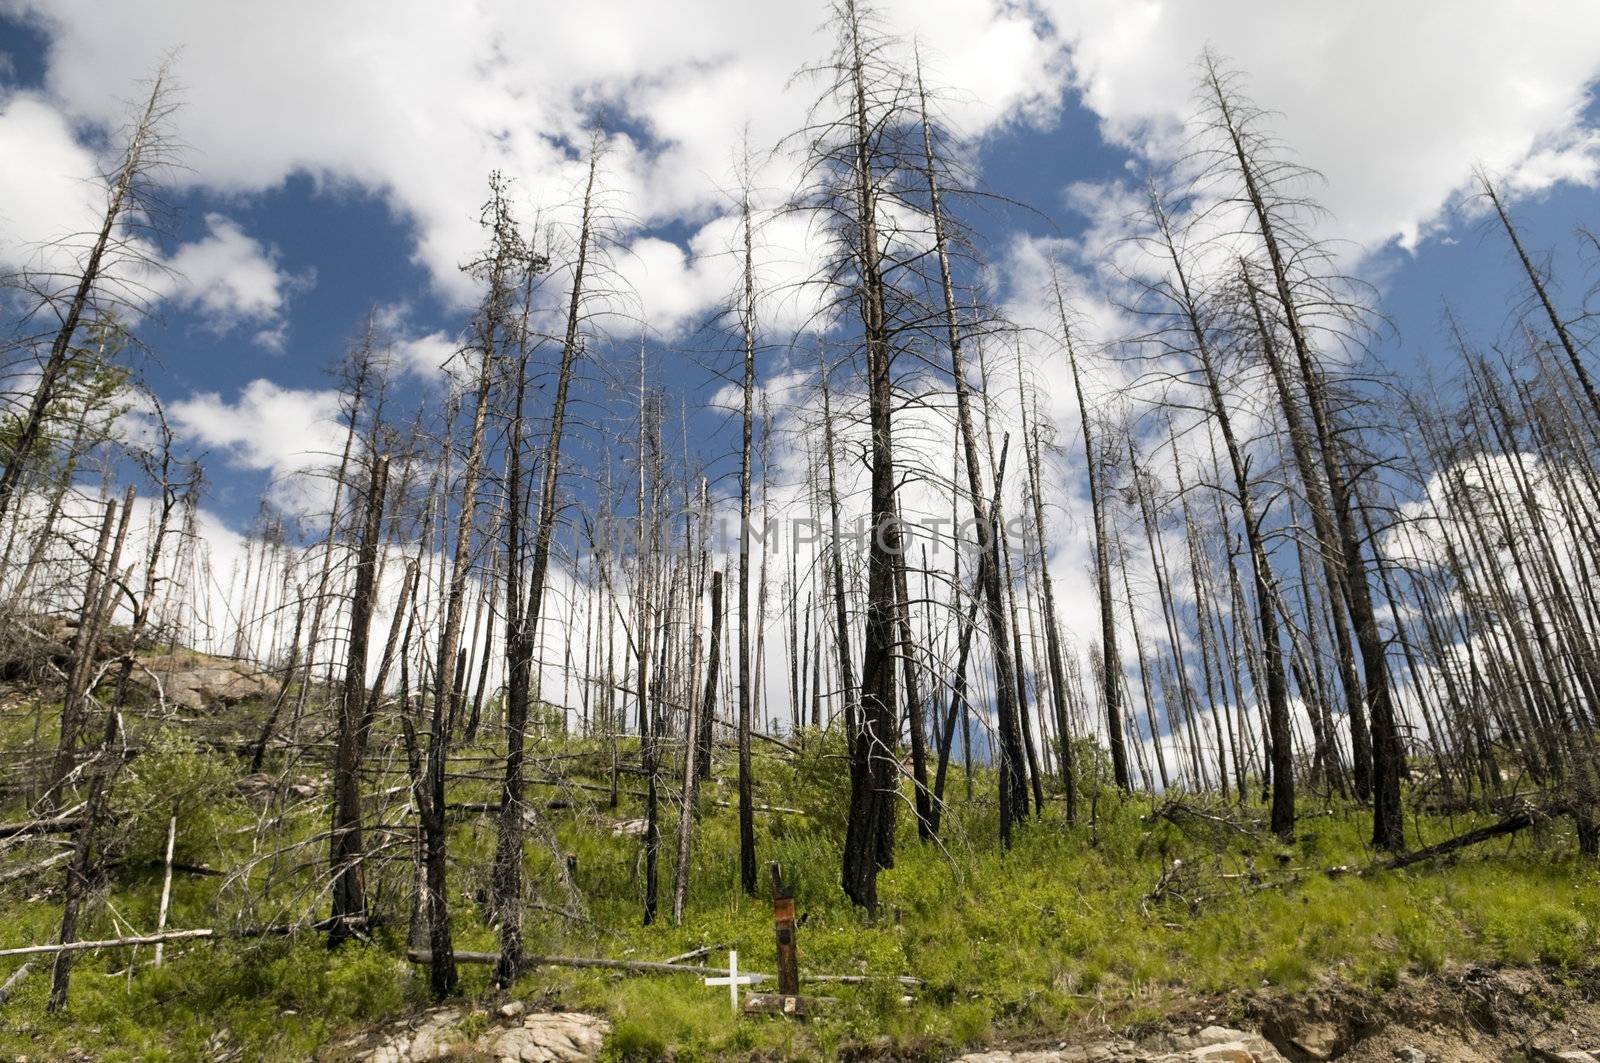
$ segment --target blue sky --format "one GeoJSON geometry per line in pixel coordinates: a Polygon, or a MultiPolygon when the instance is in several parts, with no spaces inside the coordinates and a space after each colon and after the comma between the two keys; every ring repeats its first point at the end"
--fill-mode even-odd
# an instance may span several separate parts
{"type": "MultiPolygon", "coordinates": [[[[176,132],[192,148],[171,195],[178,220],[166,252],[197,263],[137,329],[154,355],[143,368],[196,451],[208,454],[209,508],[240,528],[319,431],[311,412],[325,408],[328,373],[372,306],[387,309],[396,336],[427,356],[449,348],[472,292],[453,267],[470,253],[488,166],[505,167],[526,200],[559,217],[573,199],[573,145],[598,107],[628,139],[615,161],[616,199],[640,219],[622,232],[622,270],[641,292],[657,334],[651,358],[686,408],[708,455],[726,448],[725,418],[706,406],[717,385],[692,353],[691,327],[720,297],[715,237],[735,134],[748,123],[758,144],[772,142],[801,115],[807,91],[785,87],[789,72],[826,51],[826,38],[811,32],[825,10],[690,3],[680,21],[636,16],[627,4],[597,4],[585,18],[532,4],[522,15],[401,5],[330,15],[307,3],[231,16],[184,0],[116,6],[2,0],[0,10],[0,148],[39,161],[8,166],[0,199],[0,257],[15,260],[30,239],[72,228],[76,174],[162,55],[174,52],[185,103],[176,132]],[[19,217],[13,188],[33,196],[19,217]]],[[[1046,214],[998,208],[973,217],[1009,296],[1027,303],[1038,283],[1011,253],[1031,239],[1078,239],[1079,267],[1091,277],[1106,219],[1093,226],[1068,203],[1174,154],[1195,57],[1209,41],[1244,70],[1287,144],[1330,178],[1323,197],[1334,213],[1325,233],[1361,244],[1349,265],[1378,286],[1382,310],[1396,326],[1377,353],[1400,372],[1432,356],[1448,371],[1438,322],[1446,298],[1475,335],[1489,339],[1503,331],[1520,283],[1502,236],[1459,198],[1478,160],[1509,177],[1528,245],[1553,251],[1569,308],[1589,284],[1572,228],[1597,219],[1594,77],[1600,70],[1600,32],[1591,3],[1554,4],[1512,18],[1489,4],[1427,4],[1397,15],[1377,3],[1262,20],[1253,5],[1045,2],[1030,7],[956,1],[886,5],[886,20],[930,47],[935,71],[955,90],[955,117],[977,137],[983,183],[1046,214]]],[[[613,328],[611,368],[624,372],[637,340],[613,328]]],[[[401,402],[441,385],[420,372],[405,378],[401,402]]],[[[779,192],[786,174],[781,162],[766,175],[779,192]]]]}

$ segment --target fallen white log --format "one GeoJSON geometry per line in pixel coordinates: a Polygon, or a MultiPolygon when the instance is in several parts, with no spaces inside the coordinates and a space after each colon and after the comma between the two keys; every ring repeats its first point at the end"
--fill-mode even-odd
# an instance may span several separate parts
{"type": "Polygon", "coordinates": [[[21,965],[0,987],[0,1004],[4,1004],[18,985],[28,977],[34,967],[31,960],[21,965]]]}
{"type": "Polygon", "coordinates": [[[216,933],[212,928],[164,932],[166,933],[95,941],[77,941],[67,944],[52,944],[0,949],[0,957],[49,954],[71,951],[81,951],[107,948],[130,947],[183,939],[210,938],[216,933]]]}
{"type": "MultiPolygon", "coordinates": [[[[621,970],[630,972],[706,975],[726,975],[727,969],[668,962],[618,960],[602,958],[525,955],[521,958],[521,966],[528,968],[543,966],[621,970]]],[[[862,984],[890,979],[903,986],[920,986],[925,984],[922,979],[911,976],[818,974],[801,976],[801,981],[843,984],[862,984]]],[[[501,954],[495,952],[454,951],[457,964],[496,964],[501,954]]],[[[429,964],[433,961],[431,951],[410,948],[407,952],[408,959],[418,964],[429,964]]],[[[747,972],[758,981],[775,979],[774,975],[757,972],[747,972]]]]}

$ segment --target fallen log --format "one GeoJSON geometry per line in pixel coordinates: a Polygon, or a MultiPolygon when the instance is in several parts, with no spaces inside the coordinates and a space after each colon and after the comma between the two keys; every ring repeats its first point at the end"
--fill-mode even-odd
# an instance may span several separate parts
{"type": "MultiPolygon", "coordinates": [[[[520,962],[520,967],[554,966],[587,969],[604,969],[648,973],[693,974],[703,976],[726,976],[727,969],[664,962],[619,960],[602,958],[525,955],[520,962]]],[[[456,964],[492,965],[498,963],[500,956],[498,952],[455,951],[454,955],[456,964]]],[[[427,964],[432,963],[432,952],[413,949],[407,952],[407,958],[416,963],[427,964]]],[[[773,975],[749,972],[753,978],[772,980],[773,975]]]]}
{"type": "Polygon", "coordinates": [[[814,974],[816,975],[801,975],[801,982],[808,982],[842,984],[866,984],[879,981],[891,980],[902,986],[922,986],[926,984],[922,979],[912,976],[814,974]]]}
{"type": "Polygon", "coordinates": [[[1516,809],[1495,823],[1470,830],[1447,840],[1361,868],[1341,865],[1326,868],[1324,872],[1332,878],[1347,874],[1365,875],[1380,870],[1395,870],[1450,854],[1456,851],[1529,828],[1540,822],[1563,815],[1579,816],[1579,807],[1562,800],[1540,806],[1524,800],[1516,809]]]}
{"type": "Polygon", "coordinates": [[[0,957],[28,955],[43,955],[110,948],[130,947],[186,939],[209,938],[214,936],[215,930],[207,928],[165,932],[160,934],[134,936],[116,939],[89,941],[77,941],[66,944],[52,944],[0,949],[0,957]]]}
{"type": "Polygon", "coordinates": [[[670,964],[676,964],[691,960],[704,958],[715,949],[720,949],[724,946],[702,946],[670,958],[666,962],[670,964]]]}
{"type": "Polygon", "coordinates": [[[1547,809],[1541,810],[1527,806],[1493,824],[1475,829],[1434,845],[1389,859],[1380,866],[1387,870],[1393,870],[1442,856],[1461,849],[1523,830],[1563,809],[1547,809]]]}
{"type": "MultiPolygon", "coordinates": [[[[479,813],[495,814],[501,811],[500,802],[450,802],[445,805],[446,812],[479,813]]],[[[609,793],[609,787],[573,782],[562,782],[555,780],[528,780],[529,785],[569,786],[609,793]]],[[[807,814],[804,810],[782,806],[756,804],[751,807],[754,812],[772,814],[782,814],[803,816],[807,814]]],[[[717,798],[711,802],[715,807],[734,808],[737,803],[717,798]]],[[[648,796],[644,791],[618,790],[623,794],[644,798],[648,796]]],[[[559,807],[556,800],[546,803],[547,808],[553,809],[559,807]]]]}
{"type": "MultiPolygon", "coordinates": [[[[175,873],[193,875],[199,877],[225,877],[229,872],[204,865],[198,865],[176,860],[170,866],[175,873]]],[[[107,862],[104,866],[110,869],[136,869],[167,868],[168,866],[164,860],[156,858],[149,858],[138,860],[119,860],[107,862]]]]}
{"type": "MultiPolygon", "coordinates": [[[[807,813],[800,809],[781,806],[755,804],[751,806],[753,812],[773,814],[783,814],[805,816],[807,813]]],[[[736,803],[731,801],[719,799],[712,802],[715,807],[730,808],[737,807],[736,803]]]]}
{"type": "Polygon", "coordinates": [[[68,833],[78,829],[82,823],[82,819],[78,817],[57,817],[10,823],[0,824],[0,840],[28,835],[42,834],[68,833]]]}
{"type": "Polygon", "coordinates": [[[341,924],[356,930],[365,930],[382,925],[382,920],[366,916],[342,916],[328,918],[304,924],[278,924],[263,926],[242,928],[231,933],[229,937],[243,939],[276,936],[288,936],[303,932],[325,932],[341,924]]]}
{"type": "MultiPolygon", "coordinates": [[[[727,975],[727,969],[666,962],[618,960],[603,958],[524,955],[519,963],[522,968],[553,966],[586,969],[606,969],[645,973],[689,974],[714,977],[727,975]]],[[[821,974],[800,976],[802,981],[842,984],[863,984],[890,979],[904,986],[923,986],[924,980],[911,976],[821,974]]],[[[498,952],[455,951],[454,956],[456,964],[492,965],[498,963],[500,956],[498,952]]],[[[407,950],[407,959],[420,964],[432,963],[432,953],[427,950],[407,950]]],[[[775,980],[774,974],[740,971],[741,975],[747,975],[758,982],[775,980]]]]}
{"type": "Polygon", "coordinates": [[[20,983],[27,978],[33,968],[33,961],[26,961],[0,986],[0,1006],[5,1003],[20,983]]]}
{"type": "Polygon", "coordinates": [[[40,873],[71,858],[74,854],[72,849],[66,849],[37,863],[9,869],[0,873],[0,884],[40,873]]]}

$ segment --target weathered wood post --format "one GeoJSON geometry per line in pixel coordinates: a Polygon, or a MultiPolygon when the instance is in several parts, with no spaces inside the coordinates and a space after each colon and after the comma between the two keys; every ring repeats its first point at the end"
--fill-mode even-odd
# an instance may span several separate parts
{"type": "Polygon", "coordinates": [[[783,884],[780,865],[774,862],[769,865],[774,889],[774,922],[777,947],[778,993],[750,993],[746,996],[744,1010],[748,1013],[767,1013],[806,1018],[834,1000],[826,997],[804,997],[799,994],[799,978],[794,897],[792,888],[783,884]]]}
{"type": "Polygon", "coordinates": [[[782,883],[780,864],[772,861],[770,868],[774,890],[774,918],[777,949],[777,965],[778,991],[781,996],[793,998],[799,994],[799,977],[795,931],[796,923],[793,890],[782,883]]]}

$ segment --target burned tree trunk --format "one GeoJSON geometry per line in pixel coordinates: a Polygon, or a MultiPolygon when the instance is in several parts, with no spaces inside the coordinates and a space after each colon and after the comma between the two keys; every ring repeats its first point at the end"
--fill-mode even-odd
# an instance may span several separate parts
{"type": "Polygon", "coordinates": [[[742,417],[739,519],[738,631],[737,646],[738,717],[737,722],[740,877],[743,890],[748,896],[756,896],[758,880],[754,836],[751,748],[752,712],[750,574],[750,526],[752,475],[752,452],[754,413],[756,324],[752,218],[748,189],[742,198],[743,269],[740,313],[742,332],[742,417]]]}
{"type": "Polygon", "coordinates": [[[362,861],[360,773],[367,740],[367,675],[369,635],[374,608],[376,574],[389,462],[387,455],[374,456],[366,497],[366,511],[352,594],[345,677],[338,717],[333,785],[334,795],[329,863],[333,874],[329,946],[337,946],[350,936],[355,922],[366,917],[365,874],[362,861]]]}
{"type": "Polygon", "coordinates": [[[1106,526],[1106,488],[1103,480],[1104,456],[1096,454],[1089,412],[1083,391],[1075,352],[1060,291],[1057,286],[1056,297],[1080,414],[1095,536],[1096,573],[1101,621],[1101,643],[1102,689],[1115,784],[1126,792],[1131,789],[1120,697],[1121,666],[1118,651],[1111,578],[1109,543],[1106,526]]]}
{"type": "Polygon", "coordinates": [[[47,419],[74,359],[73,341],[86,316],[94,312],[97,293],[104,279],[109,256],[128,255],[133,242],[117,231],[142,206],[140,186],[164,160],[166,145],[161,128],[172,108],[167,85],[167,71],[164,66],[157,74],[112,180],[101,222],[64,309],[55,309],[60,325],[53,336],[9,453],[0,455],[0,521],[11,512],[24,469],[45,436],[47,419]]]}
{"type": "MultiPolygon", "coordinates": [[[[951,374],[956,401],[957,429],[965,463],[974,523],[981,538],[980,545],[988,564],[980,564],[981,589],[987,604],[986,619],[995,676],[997,715],[1000,723],[999,780],[1000,833],[1003,845],[1011,844],[1013,819],[1027,813],[1027,785],[1023,774],[1025,760],[1015,699],[1017,662],[1013,661],[1002,586],[997,523],[983,487],[960,324],[950,260],[949,238],[942,204],[938,160],[934,149],[927,94],[923,87],[919,61],[916,78],[927,191],[939,266],[944,330],[951,359],[951,374]]],[[[1076,816],[1076,797],[1071,770],[1066,771],[1068,822],[1076,816]]]]}
{"type": "Polygon", "coordinates": [[[1211,416],[1222,435],[1252,563],[1257,617],[1266,672],[1266,702],[1272,762],[1271,830],[1284,839],[1292,834],[1295,818],[1295,796],[1287,682],[1278,629],[1278,593],[1249,474],[1247,457],[1237,436],[1222,385],[1222,375],[1203,316],[1199,297],[1193,288],[1166,207],[1153,187],[1150,192],[1150,210],[1172,270],[1171,297],[1193,344],[1193,353],[1200,367],[1211,416]]]}
{"type": "Polygon", "coordinates": [[[1214,57],[1206,57],[1205,88],[1216,116],[1216,127],[1236,167],[1243,194],[1269,262],[1277,299],[1296,359],[1317,436],[1337,540],[1328,544],[1341,566],[1341,583],[1362,661],[1370,719],[1373,766],[1374,845],[1397,852],[1405,846],[1399,786],[1404,754],[1396,722],[1384,644],[1379,630],[1353,512],[1355,486],[1350,483],[1343,442],[1338,436],[1326,393],[1325,382],[1304,323],[1270,199],[1270,182],[1263,180],[1258,140],[1247,129],[1248,115],[1239,113],[1239,99],[1230,89],[1214,57]]]}
{"type": "MultiPolygon", "coordinates": [[[[68,946],[76,940],[77,924],[93,870],[94,846],[112,773],[121,765],[122,756],[111,749],[121,730],[120,707],[114,704],[105,712],[105,726],[100,745],[91,765],[83,815],[77,833],[63,891],[63,911],[58,944],[68,946]]],[[[128,531],[134,494],[131,485],[126,492],[112,546],[103,559],[105,572],[94,607],[96,628],[111,611],[114,580],[128,531]]],[[[67,1007],[74,952],[64,948],[56,956],[47,1011],[58,1012],[67,1007]]],[[[109,525],[117,506],[108,501],[105,519],[109,525]]]]}

